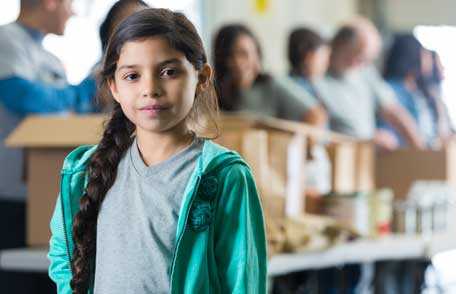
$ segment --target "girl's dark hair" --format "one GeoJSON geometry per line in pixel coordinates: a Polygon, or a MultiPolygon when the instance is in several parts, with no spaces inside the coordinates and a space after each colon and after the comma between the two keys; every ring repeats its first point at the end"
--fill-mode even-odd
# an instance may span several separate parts
{"type": "Polygon", "coordinates": [[[102,23],[101,24],[99,30],[99,35],[101,43],[103,53],[105,52],[109,39],[115,28],[115,27],[121,20],[119,19],[123,11],[132,5],[138,6],[146,8],[150,6],[142,0],[119,0],[111,7],[102,23]]]}
{"type": "Polygon", "coordinates": [[[311,29],[305,28],[297,28],[291,32],[288,42],[288,58],[291,68],[290,75],[300,75],[302,71],[303,61],[309,53],[316,51],[317,49],[326,44],[325,40],[317,33],[311,29]]]}
{"type": "MultiPolygon", "coordinates": [[[[73,274],[71,284],[74,293],[86,293],[89,288],[94,269],[93,265],[96,251],[97,217],[101,205],[107,192],[112,186],[115,181],[119,162],[132,143],[135,130],[135,125],[127,119],[118,103],[114,101],[114,107],[111,117],[107,123],[100,143],[91,158],[87,168],[88,184],[80,200],[80,210],[75,216],[73,226],[73,235],[75,247],[71,264],[73,274]]],[[[117,27],[110,40],[104,57],[100,82],[102,87],[108,87],[109,82],[113,81],[121,49],[128,42],[159,36],[168,42],[171,47],[183,53],[196,70],[201,70],[207,61],[202,41],[193,25],[183,14],[164,9],[157,9],[152,8],[139,11],[130,16],[117,27]]],[[[196,127],[199,123],[206,131],[212,121],[216,129],[215,118],[217,111],[217,103],[213,84],[206,90],[195,94],[195,101],[187,119],[193,121],[196,127]]],[[[199,131],[194,129],[199,136],[199,131]]]]}
{"type": "MultiPolygon", "coordinates": [[[[235,111],[240,110],[240,89],[237,88],[233,81],[232,73],[229,71],[228,60],[232,55],[234,45],[238,38],[244,35],[250,37],[254,42],[257,48],[258,55],[262,60],[262,53],[260,43],[252,31],[242,24],[231,24],[222,27],[217,33],[215,37],[213,49],[213,55],[215,71],[215,76],[217,95],[219,99],[219,105],[221,110],[228,111],[235,111]]],[[[255,82],[262,82],[268,80],[269,76],[265,74],[259,74],[255,82]]]]}
{"type": "Polygon", "coordinates": [[[421,61],[423,48],[420,42],[411,34],[397,34],[394,39],[391,47],[385,59],[384,74],[385,79],[402,79],[410,74],[414,75],[417,80],[421,74],[421,61]]]}

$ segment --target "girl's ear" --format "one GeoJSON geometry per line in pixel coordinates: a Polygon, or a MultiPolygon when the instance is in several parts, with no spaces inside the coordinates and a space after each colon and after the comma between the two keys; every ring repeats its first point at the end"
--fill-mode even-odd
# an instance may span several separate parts
{"type": "Polygon", "coordinates": [[[112,79],[108,81],[108,85],[112,95],[115,101],[119,103],[120,105],[119,99],[119,95],[117,87],[115,82],[114,79],[112,79]]]}
{"type": "Polygon", "coordinates": [[[212,78],[213,72],[213,71],[210,65],[206,64],[205,64],[201,70],[199,71],[198,78],[198,87],[200,91],[205,90],[210,86],[210,82],[212,78]]]}

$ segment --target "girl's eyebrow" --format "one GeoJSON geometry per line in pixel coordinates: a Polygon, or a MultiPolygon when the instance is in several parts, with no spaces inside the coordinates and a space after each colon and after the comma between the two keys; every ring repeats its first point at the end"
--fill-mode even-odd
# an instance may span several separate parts
{"type": "MultiPolygon", "coordinates": [[[[174,63],[177,64],[182,64],[182,62],[180,59],[176,58],[172,58],[161,62],[156,66],[161,67],[174,63]]],[[[126,64],[121,66],[116,70],[129,69],[134,68],[141,67],[140,65],[136,64],[126,64]]]]}
{"type": "Polygon", "coordinates": [[[169,64],[175,63],[180,65],[181,63],[182,65],[182,61],[180,59],[176,58],[171,58],[173,59],[169,59],[159,63],[158,66],[162,67],[169,64]]]}

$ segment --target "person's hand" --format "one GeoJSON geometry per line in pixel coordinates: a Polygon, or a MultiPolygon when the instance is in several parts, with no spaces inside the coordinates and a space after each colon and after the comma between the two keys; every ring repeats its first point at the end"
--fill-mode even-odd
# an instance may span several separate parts
{"type": "Polygon", "coordinates": [[[399,148],[399,143],[396,137],[390,132],[386,130],[380,129],[378,130],[377,130],[375,135],[374,138],[374,142],[377,147],[381,150],[390,152],[395,150],[395,149],[399,148]]]}

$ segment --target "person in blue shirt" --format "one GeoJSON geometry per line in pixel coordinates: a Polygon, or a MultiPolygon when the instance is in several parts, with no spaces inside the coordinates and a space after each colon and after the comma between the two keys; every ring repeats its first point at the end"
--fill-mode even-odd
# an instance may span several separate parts
{"type": "MultiPolygon", "coordinates": [[[[25,246],[25,203],[26,189],[23,179],[23,159],[22,150],[7,148],[4,144],[5,139],[27,115],[34,114],[67,113],[86,113],[96,110],[94,99],[96,88],[95,80],[90,76],[78,85],[72,85],[68,84],[63,65],[58,58],[43,48],[42,41],[47,34],[63,35],[67,20],[73,15],[72,6],[72,0],[20,0],[20,12],[16,21],[0,27],[0,161],[2,165],[0,172],[0,249],[25,246]]],[[[0,285],[5,285],[1,279],[7,279],[4,275],[0,275],[0,285]]],[[[14,290],[9,291],[2,289],[9,293],[19,293],[14,290]]],[[[8,279],[8,285],[13,283],[8,279]]]]}
{"type": "MultiPolygon", "coordinates": [[[[436,106],[426,85],[424,75],[427,66],[426,59],[426,51],[417,39],[411,34],[399,34],[395,38],[388,54],[386,58],[384,70],[384,77],[395,92],[397,101],[406,109],[415,122],[421,135],[424,138],[427,148],[436,147],[438,142],[438,130],[436,122],[437,112],[436,106]]],[[[391,133],[397,141],[398,146],[403,147],[407,145],[405,139],[386,122],[383,120],[379,120],[378,127],[391,133]]]]}

